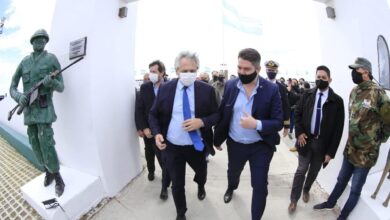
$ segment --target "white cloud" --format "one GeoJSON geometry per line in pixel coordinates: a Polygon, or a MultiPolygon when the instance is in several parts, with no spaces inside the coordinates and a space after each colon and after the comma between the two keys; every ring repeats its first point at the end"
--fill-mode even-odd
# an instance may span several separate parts
{"type": "MultiPolygon", "coordinates": [[[[21,51],[22,56],[28,55],[32,50],[29,40],[31,36],[37,29],[44,28],[50,33],[52,17],[54,12],[55,0],[36,0],[32,1],[18,0],[12,0],[9,7],[6,12],[7,18],[5,22],[4,29],[15,29],[17,30],[8,35],[2,35],[0,38],[0,53],[5,53],[6,50],[13,49],[17,49],[21,51]]],[[[9,85],[12,75],[15,70],[18,63],[11,63],[8,61],[0,60],[0,94],[1,94],[8,90],[9,85]]],[[[20,61],[23,57],[19,57],[20,61]]]]}

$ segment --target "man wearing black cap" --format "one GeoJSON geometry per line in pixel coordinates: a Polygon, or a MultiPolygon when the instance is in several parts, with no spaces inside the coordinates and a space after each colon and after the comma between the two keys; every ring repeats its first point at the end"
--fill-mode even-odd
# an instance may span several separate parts
{"type": "Polygon", "coordinates": [[[337,220],[343,220],[347,218],[358,202],[360,195],[370,169],[375,165],[378,158],[381,143],[385,143],[390,135],[390,101],[384,90],[380,86],[373,82],[371,63],[365,58],[358,57],[353,64],[348,66],[352,71],[352,80],[356,85],[351,92],[349,103],[349,134],[344,152],[344,156],[341,169],[337,178],[337,182],[327,201],[323,203],[315,205],[314,210],[328,209],[332,209],[343,192],[352,176],[353,175],[350,194],[337,220]]]}

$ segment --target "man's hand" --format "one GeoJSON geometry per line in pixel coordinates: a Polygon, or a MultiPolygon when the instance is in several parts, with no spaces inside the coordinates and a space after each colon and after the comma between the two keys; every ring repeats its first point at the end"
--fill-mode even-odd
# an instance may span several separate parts
{"type": "Polygon", "coordinates": [[[152,138],[153,137],[151,133],[151,130],[148,128],[147,128],[143,129],[143,131],[144,135],[148,138],[152,138]]]}
{"type": "Polygon", "coordinates": [[[202,120],[198,118],[191,118],[193,119],[188,119],[183,122],[183,126],[184,130],[188,132],[191,131],[197,130],[202,127],[204,126],[204,124],[202,120]]]}
{"type": "Polygon", "coordinates": [[[298,136],[298,140],[297,140],[300,147],[304,147],[302,146],[306,145],[307,141],[306,142],[307,135],[304,133],[303,133],[298,136]]]}
{"type": "Polygon", "coordinates": [[[288,134],[289,128],[284,128],[283,131],[283,137],[286,137],[288,134]]]}
{"type": "Polygon", "coordinates": [[[23,94],[21,94],[19,98],[18,102],[20,106],[26,106],[28,102],[27,96],[23,94]]]}
{"type": "Polygon", "coordinates": [[[215,146],[215,147],[218,151],[222,151],[224,149],[220,146],[215,146]]]}
{"type": "Polygon", "coordinates": [[[165,141],[163,137],[163,135],[159,134],[158,133],[155,137],[156,146],[161,150],[163,150],[168,146],[164,143],[165,141]]]}
{"type": "Polygon", "coordinates": [[[330,156],[326,154],[325,157],[324,163],[329,163],[329,162],[332,158],[330,156]]]}
{"type": "Polygon", "coordinates": [[[46,75],[43,81],[43,85],[46,87],[50,87],[53,81],[52,77],[50,76],[52,75],[46,75]]]}
{"type": "Polygon", "coordinates": [[[142,130],[137,130],[137,133],[139,137],[143,138],[144,136],[144,134],[142,130]]]}
{"type": "Polygon", "coordinates": [[[240,124],[243,128],[250,129],[256,129],[257,125],[257,120],[250,115],[244,111],[244,116],[242,116],[240,120],[240,124]]]}

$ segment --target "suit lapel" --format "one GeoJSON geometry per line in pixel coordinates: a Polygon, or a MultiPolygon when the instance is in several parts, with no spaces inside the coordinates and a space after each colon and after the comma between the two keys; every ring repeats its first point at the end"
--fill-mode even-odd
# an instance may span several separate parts
{"type": "Polygon", "coordinates": [[[259,76],[259,87],[258,85],[256,96],[255,94],[252,106],[252,116],[254,116],[256,112],[257,108],[257,107],[261,101],[262,100],[263,100],[262,96],[264,95],[262,91],[264,85],[262,84],[264,84],[264,80],[259,76]]]}
{"type": "Polygon", "coordinates": [[[172,114],[173,106],[174,102],[175,94],[177,86],[178,80],[173,78],[172,83],[170,86],[173,88],[168,89],[168,92],[167,105],[169,109],[168,110],[170,117],[172,114]]]}
{"type": "Polygon", "coordinates": [[[237,86],[238,80],[240,79],[236,79],[231,85],[233,87],[232,90],[230,97],[226,100],[231,101],[226,103],[228,103],[232,106],[234,106],[235,103],[238,96],[240,90],[239,89],[237,86]]]}
{"type": "Polygon", "coordinates": [[[309,117],[310,121],[311,121],[313,113],[314,108],[315,110],[314,105],[316,100],[316,96],[317,90],[314,90],[312,94],[311,93],[311,97],[313,98],[309,99],[309,105],[308,103],[309,111],[309,117]]]}
{"type": "Polygon", "coordinates": [[[194,84],[194,96],[195,112],[195,117],[200,117],[199,115],[201,106],[201,102],[200,98],[202,94],[201,93],[201,88],[200,88],[201,86],[199,82],[195,81],[194,84]]]}

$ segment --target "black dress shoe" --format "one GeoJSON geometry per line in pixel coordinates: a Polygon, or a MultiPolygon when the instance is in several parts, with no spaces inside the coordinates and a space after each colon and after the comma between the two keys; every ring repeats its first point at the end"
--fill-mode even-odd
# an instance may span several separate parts
{"type": "Polygon", "coordinates": [[[184,215],[177,215],[176,220],[186,220],[186,216],[184,215]]]}
{"type": "Polygon", "coordinates": [[[309,192],[303,192],[302,198],[305,203],[308,203],[309,199],[310,201],[310,196],[309,192]]]}
{"type": "Polygon", "coordinates": [[[57,196],[60,197],[63,193],[64,191],[65,185],[61,176],[60,173],[55,173],[54,176],[56,184],[55,187],[55,191],[57,196]]]}
{"type": "Polygon", "coordinates": [[[160,198],[162,200],[167,200],[168,196],[167,188],[162,187],[164,188],[161,189],[160,198]]]}
{"type": "Polygon", "coordinates": [[[229,203],[231,201],[233,194],[233,190],[227,189],[227,190],[224,195],[224,201],[225,203],[229,203]]]}
{"type": "Polygon", "coordinates": [[[50,173],[49,171],[45,169],[46,170],[46,174],[44,180],[44,186],[46,187],[48,186],[53,182],[54,178],[54,174],[50,173]]]}
{"type": "Polygon", "coordinates": [[[148,179],[149,181],[153,181],[155,177],[154,175],[155,174],[151,172],[149,173],[148,174],[148,179]]]}
{"type": "Polygon", "coordinates": [[[204,200],[204,199],[206,196],[206,192],[204,186],[199,186],[198,189],[198,199],[200,200],[204,200]]]}

